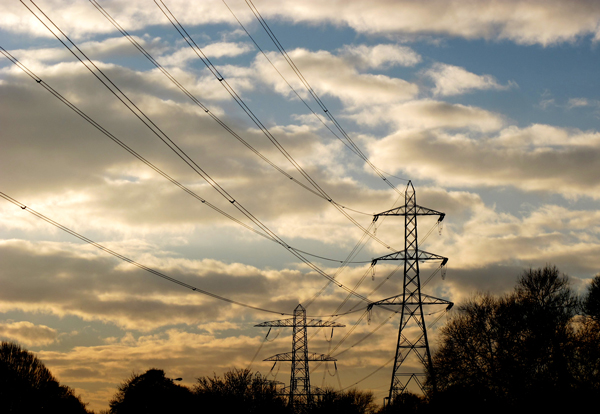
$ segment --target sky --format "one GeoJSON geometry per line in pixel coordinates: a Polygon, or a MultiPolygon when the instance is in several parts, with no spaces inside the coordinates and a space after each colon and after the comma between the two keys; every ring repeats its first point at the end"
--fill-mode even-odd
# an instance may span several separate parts
{"type": "MultiPolygon", "coordinates": [[[[33,78],[4,56],[0,56],[0,192],[16,202],[0,199],[0,339],[15,341],[38,355],[62,383],[73,387],[94,410],[106,409],[117,385],[133,373],[157,368],[191,386],[197,377],[247,367],[288,383],[290,364],[261,362],[272,355],[291,351],[291,330],[257,328],[259,322],[288,318],[298,304],[306,305],[308,316],[330,321],[329,315],[355,311],[333,319],[347,326],[334,331],[310,329],[309,351],[337,356],[337,366],[312,364],[312,385],[372,390],[379,404],[389,388],[399,316],[378,308],[365,315],[366,301],[347,294],[351,289],[373,301],[401,294],[402,262],[381,261],[372,269],[370,260],[404,248],[403,217],[380,218],[372,228],[373,215],[402,205],[408,180],[415,186],[417,204],[447,214],[440,229],[434,217],[419,217],[419,248],[449,259],[444,279],[435,262],[421,265],[423,292],[457,303],[483,292],[501,294],[511,290],[522,270],[552,264],[570,276],[573,289],[581,293],[600,268],[599,80],[600,3],[593,1],[418,1],[414,0],[294,1],[254,0],[254,5],[324,107],[320,107],[275,47],[244,0],[163,1],[218,72],[216,78],[152,0],[98,1],[108,14],[190,94],[186,96],[87,0],[3,1],[0,7],[0,46],[29,70],[33,78]],[[126,262],[49,224],[33,211],[141,265],[186,284],[182,286],[126,262]],[[52,28],[42,11],[94,64],[89,71],[31,12],[52,28]],[[360,158],[326,114],[331,114],[364,157],[360,158]],[[251,112],[255,123],[225,89],[227,85],[251,112]],[[120,100],[92,72],[105,74],[120,100]],[[75,112],[73,107],[104,129],[106,135],[75,112]],[[108,136],[112,136],[146,161],[138,159],[108,136]],[[203,291],[250,307],[207,296],[203,291]],[[328,283],[333,276],[342,287],[328,283]]],[[[436,345],[436,331],[452,313],[432,308],[429,327],[432,350],[436,345]]]]}

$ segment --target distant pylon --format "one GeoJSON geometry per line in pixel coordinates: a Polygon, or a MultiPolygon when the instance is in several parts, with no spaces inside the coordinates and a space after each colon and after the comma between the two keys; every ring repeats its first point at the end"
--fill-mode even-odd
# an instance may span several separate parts
{"type": "MultiPolygon", "coordinates": [[[[415,381],[423,393],[423,385],[419,378],[424,372],[410,372],[401,370],[402,364],[412,355],[416,355],[422,364],[433,374],[432,364],[426,325],[423,310],[423,305],[446,305],[448,309],[453,306],[452,302],[427,295],[421,292],[421,284],[419,270],[419,262],[433,260],[441,260],[441,268],[448,262],[447,258],[423,251],[418,250],[417,229],[417,216],[439,216],[438,224],[444,219],[445,214],[437,211],[422,207],[416,204],[416,197],[413,183],[409,181],[406,189],[404,206],[392,209],[375,215],[374,222],[381,216],[405,216],[405,244],[403,250],[374,259],[372,265],[381,260],[404,260],[404,270],[403,293],[371,304],[369,306],[401,306],[400,315],[400,321],[396,352],[389,394],[387,398],[391,402],[406,390],[411,381],[415,381]],[[412,321],[417,333],[409,337],[407,328],[412,321]]],[[[435,389],[435,376],[432,380],[435,389]]]]}
{"type": "Polygon", "coordinates": [[[317,389],[312,389],[310,384],[309,361],[336,361],[336,359],[327,355],[311,353],[308,352],[308,346],[307,327],[344,327],[345,325],[330,321],[312,320],[307,322],[306,317],[306,309],[299,304],[295,309],[293,318],[288,319],[265,322],[255,325],[257,327],[293,327],[292,352],[279,354],[273,356],[265,359],[264,361],[291,361],[291,373],[289,389],[283,391],[289,398],[288,402],[290,406],[304,405],[305,406],[312,403],[314,395],[320,394],[321,390],[317,389]]]}

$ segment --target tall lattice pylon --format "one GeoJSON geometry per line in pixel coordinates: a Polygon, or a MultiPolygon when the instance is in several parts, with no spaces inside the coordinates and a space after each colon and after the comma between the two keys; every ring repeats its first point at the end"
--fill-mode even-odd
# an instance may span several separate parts
{"type": "MultiPolygon", "coordinates": [[[[405,239],[404,250],[393,253],[374,259],[372,265],[381,260],[404,260],[404,268],[403,293],[374,303],[369,306],[400,306],[400,323],[395,357],[389,394],[387,398],[391,402],[398,396],[407,390],[408,385],[414,380],[423,392],[423,385],[419,378],[425,374],[421,371],[401,370],[403,364],[410,358],[414,356],[433,373],[427,330],[423,309],[423,305],[446,305],[448,310],[452,306],[452,302],[430,296],[422,293],[419,269],[419,262],[434,260],[440,260],[442,268],[449,259],[438,255],[419,250],[417,236],[417,216],[439,216],[438,224],[444,219],[446,214],[417,205],[415,190],[410,180],[406,189],[404,206],[392,209],[375,215],[374,222],[381,216],[405,216],[405,239]],[[413,328],[414,336],[408,333],[409,326],[413,328]]],[[[432,380],[435,388],[435,376],[432,380]]]]}
{"type": "Polygon", "coordinates": [[[265,322],[255,325],[257,327],[293,327],[292,352],[279,354],[273,356],[265,359],[264,361],[287,361],[291,362],[291,371],[290,384],[289,388],[285,388],[283,392],[289,397],[288,402],[290,406],[306,406],[312,403],[314,396],[320,394],[319,388],[312,388],[310,384],[309,361],[336,361],[336,359],[327,355],[308,352],[308,346],[307,327],[344,327],[345,325],[330,321],[315,320],[313,319],[307,322],[305,308],[300,304],[295,308],[293,318],[288,319],[265,322]]]}

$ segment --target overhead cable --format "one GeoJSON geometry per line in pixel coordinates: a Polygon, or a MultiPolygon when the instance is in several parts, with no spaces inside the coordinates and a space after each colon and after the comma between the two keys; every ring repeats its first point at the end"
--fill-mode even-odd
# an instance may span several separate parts
{"type": "Polygon", "coordinates": [[[373,234],[368,232],[359,222],[346,212],[344,207],[335,202],[302,167],[291,155],[252,111],[205,54],[181,23],[162,0],[153,0],[183,39],[230,95],[234,100],[268,139],[304,178],[332,205],[350,221],[370,237],[388,249],[393,251],[392,247],[378,238],[373,234]]]}
{"type": "MultiPolygon", "coordinates": [[[[398,189],[383,175],[383,171],[376,167],[355,143],[332,114],[311,86],[289,55],[267,23],[251,0],[246,0],[246,3],[258,21],[290,67],[310,94],[326,115],[342,135],[348,142],[353,151],[368,164],[379,177],[398,193],[401,194],[403,193],[398,189]]],[[[240,21],[236,18],[239,24],[242,25],[240,21]]],[[[244,31],[249,34],[245,27],[244,31]]],[[[262,49],[259,48],[263,54],[262,49]]],[[[230,11],[232,10],[227,6],[230,11]]],[[[252,39],[255,44],[254,39],[252,39]]]]}
{"type": "MultiPolygon", "coordinates": [[[[282,312],[260,307],[233,300],[228,298],[205,290],[181,281],[156,270],[139,263],[92,240],[36,211],[29,206],[15,199],[3,192],[0,192],[0,197],[13,204],[23,210],[73,236],[123,261],[127,262],[147,272],[195,292],[229,303],[259,311],[293,317],[294,313],[282,312]]],[[[317,318],[337,316],[341,316],[341,314],[336,315],[306,315],[310,317],[317,318]]],[[[354,311],[345,313],[345,314],[354,313],[354,311]]],[[[364,310],[359,308],[356,312],[364,310]]]]}
{"type": "Polygon", "coordinates": [[[156,172],[187,193],[199,201],[220,214],[253,232],[267,239],[280,244],[280,242],[271,236],[248,225],[206,200],[193,191],[170,176],[158,167],[146,159],[114,135],[107,130],[81,110],[66,98],[54,89],[2,47],[0,47],[0,53],[1,53],[41,86],[49,92],[81,117],[114,142],[156,172]]]}
{"type": "Polygon", "coordinates": [[[222,301],[248,308],[260,311],[284,315],[293,315],[293,313],[280,312],[247,304],[230,299],[210,292],[191,285],[166,275],[163,273],[139,263],[98,243],[70,229],[40,213],[2,192],[0,192],[0,196],[11,203],[65,232],[70,234],[89,244],[101,250],[154,275],[193,291],[203,294],[222,301]]]}
{"type": "Polygon", "coordinates": [[[318,197],[325,198],[324,196],[298,180],[282,169],[261,153],[231,128],[186,88],[168,71],[130,34],[95,0],[89,0],[92,5],[139,51],[179,89],[195,104],[198,106],[209,116],[230,134],[239,141],[256,155],[286,177],[318,197]]]}
{"type": "MultiPolygon", "coordinates": [[[[0,53],[2,54],[31,78],[55,97],[80,116],[103,134],[153,170],[184,191],[199,201],[220,214],[229,219],[264,238],[281,245],[280,241],[263,232],[256,229],[239,220],[203,198],[193,191],[170,176],[161,169],[146,159],[98,123],[66,98],[44,81],[21,62],[2,47],[0,47],[0,53]]],[[[337,275],[346,264],[351,263],[369,263],[372,261],[350,261],[352,257],[356,254],[356,246],[351,252],[346,260],[339,260],[328,258],[310,253],[290,246],[287,246],[291,249],[300,253],[330,261],[342,263],[342,265],[333,277],[337,275]]]]}
{"type": "Polygon", "coordinates": [[[78,53],[72,49],[30,8],[21,0],[23,5],[96,77],[112,94],[116,97],[148,128],[197,174],[201,177],[222,196],[263,231],[279,241],[288,251],[320,275],[333,282],[339,287],[343,289],[364,301],[369,302],[367,298],[353,291],[335,279],[299,253],[295,251],[284,241],[234,198],[193,160],[163,131],[115,85],[97,65],[93,63],[65,33],[31,0],[30,1],[50,23],[75,49],[78,53]]]}

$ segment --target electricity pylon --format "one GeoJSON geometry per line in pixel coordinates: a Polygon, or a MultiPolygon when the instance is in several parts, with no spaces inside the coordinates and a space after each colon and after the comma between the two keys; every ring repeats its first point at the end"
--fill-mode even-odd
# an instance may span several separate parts
{"type": "Polygon", "coordinates": [[[308,352],[308,346],[307,327],[345,327],[345,325],[330,321],[314,320],[306,321],[306,309],[299,304],[295,309],[293,318],[266,322],[254,326],[257,327],[293,327],[292,352],[279,354],[273,356],[265,359],[264,361],[291,361],[291,370],[290,385],[288,390],[283,392],[289,396],[288,402],[290,406],[304,405],[305,406],[311,404],[313,400],[313,396],[322,393],[318,388],[312,389],[310,384],[309,361],[336,361],[336,359],[327,355],[308,352]]]}
{"type": "Polygon", "coordinates": [[[397,397],[404,392],[411,381],[415,381],[423,393],[423,386],[418,376],[423,376],[424,372],[407,372],[401,369],[402,364],[414,354],[433,376],[431,378],[435,389],[435,379],[433,372],[426,326],[423,309],[423,305],[446,305],[448,309],[452,307],[452,302],[430,296],[422,293],[419,269],[419,262],[434,260],[441,260],[441,268],[447,263],[448,259],[438,255],[419,250],[417,236],[417,216],[439,216],[438,224],[444,219],[446,214],[417,205],[415,191],[411,181],[409,181],[406,189],[404,206],[385,211],[374,216],[374,222],[381,216],[405,216],[405,238],[404,250],[379,257],[373,260],[372,265],[382,260],[404,260],[404,270],[403,293],[371,304],[368,306],[400,306],[400,321],[396,352],[389,394],[387,398],[390,403],[397,397]],[[410,335],[407,329],[410,322],[414,322],[410,327],[416,327],[416,334],[410,335]]]}

